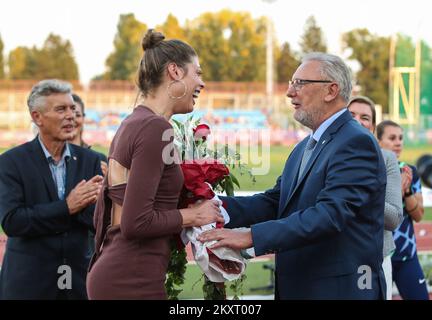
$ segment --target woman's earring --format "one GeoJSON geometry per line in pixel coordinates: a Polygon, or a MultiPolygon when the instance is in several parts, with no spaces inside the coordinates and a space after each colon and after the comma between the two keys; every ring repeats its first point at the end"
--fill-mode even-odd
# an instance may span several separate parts
{"type": "Polygon", "coordinates": [[[180,99],[184,97],[186,95],[187,91],[187,87],[186,83],[182,80],[174,80],[170,82],[167,88],[167,92],[168,96],[172,99],[180,99]],[[173,84],[175,83],[177,82],[181,83],[184,87],[184,91],[182,95],[178,96],[175,96],[171,94],[170,89],[173,84]]]}

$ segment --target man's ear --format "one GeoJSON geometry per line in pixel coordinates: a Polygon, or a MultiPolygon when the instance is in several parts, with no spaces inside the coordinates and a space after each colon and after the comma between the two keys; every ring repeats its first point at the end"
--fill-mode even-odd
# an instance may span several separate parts
{"type": "Polygon", "coordinates": [[[31,117],[34,123],[39,127],[41,126],[42,122],[42,115],[40,111],[37,111],[35,110],[31,112],[31,117]]]}
{"type": "Polygon", "coordinates": [[[167,69],[168,76],[173,80],[179,80],[183,78],[184,76],[184,70],[175,63],[173,62],[172,62],[168,64],[167,69]]]}
{"type": "Polygon", "coordinates": [[[340,89],[338,84],[336,83],[331,83],[328,87],[326,96],[324,97],[324,101],[326,102],[330,102],[336,99],[338,96],[340,92],[340,89]]]}

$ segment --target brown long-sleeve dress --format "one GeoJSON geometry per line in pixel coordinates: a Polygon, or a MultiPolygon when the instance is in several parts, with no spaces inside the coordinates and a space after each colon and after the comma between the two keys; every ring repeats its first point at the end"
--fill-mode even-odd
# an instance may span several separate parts
{"type": "Polygon", "coordinates": [[[167,299],[164,285],[170,253],[170,240],[174,234],[181,232],[182,218],[177,206],[178,199],[183,183],[183,176],[179,164],[163,161],[162,155],[172,155],[173,146],[172,139],[163,142],[163,134],[172,127],[165,119],[155,114],[147,107],[138,106],[128,118],[124,120],[112,142],[108,158],[114,159],[130,171],[127,183],[115,186],[108,186],[106,178],[95,209],[95,222],[96,230],[95,243],[96,249],[90,265],[87,280],[87,291],[90,299],[167,299]],[[112,202],[122,205],[121,223],[117,226],[111,226],[111,210],[112,202]]]}

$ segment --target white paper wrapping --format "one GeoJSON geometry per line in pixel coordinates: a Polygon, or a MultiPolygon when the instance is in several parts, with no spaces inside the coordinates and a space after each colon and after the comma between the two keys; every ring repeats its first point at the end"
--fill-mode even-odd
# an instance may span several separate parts
{"type": "MultiPolygon", "coordinates": [[[[184,244],[191,243],[194,258],[197,264],[208,278],[211,282],[222,282],[236,280],[245,272],[246,264],[247,260],[242,257],[239,250],[234,250],[226,247],[214,249],[210,249],[219,259],[231,261],[237,264],[240,269],[240,273],[230,273],[221,268],[210,260],[207,249],[218,241],[212,241],[203,243],[196,238],[203,232],[216,228],[216,223],[212,223],[201,227],[192,227],[184,229],[181,234],[181,238],[184,244]]],[[[229,222],[229,216],[225,209],[222,207],[222,203],[215,194],[214,200],[218,200],[220,203],[221,212],[225,220],[225,224],[229,222]]]]}

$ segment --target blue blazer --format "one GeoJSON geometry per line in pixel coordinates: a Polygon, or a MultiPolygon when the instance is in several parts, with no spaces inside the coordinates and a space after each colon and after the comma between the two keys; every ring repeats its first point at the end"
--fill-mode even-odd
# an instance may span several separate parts
{"type": "Polygon", "coordinates": [[[248,197],[223,198],[227,203],[231,221],[226,227],[251,226],[254,247],[257,255],[275,253],[276,269],[276,288],[275,297],[281,299],[383,299],[385,294],[385,283],[382,269],[383,225],[384,201],[386,182],[386,172],[380,149],[374,137],[357,123],[347,111],[337,118],[321,137],[316,146],[308,164],[298,182],[297,177],[302,156],[308,137],[298,144],[289,156],[282,174],[274,187],[264,193],[248,197]]]}
{"type": "MultiPolygon", "coordinates": [[[[88,232],[93,229],[93,218],[94,204],[73,216],[69,214],[66,200],[59,200],[50,169],[37,137],[32,141],[11,149],[0,156],[0,219],[1,225],[8,238],[0,276],[0,299],[55,299],[59,293],[57,281],[65,272],[57,268],[62,265],[70,266],[72,273],[72,289],[62,291],[65,297],[75,299],[87,299],[85,281],[89,259],[88,232]]],[[[70,144],[71,157],[67,163],[66,186],[65,198],[81,179],[88,179],[101,172],[99,156],[93,151],[70,144]]]]}

